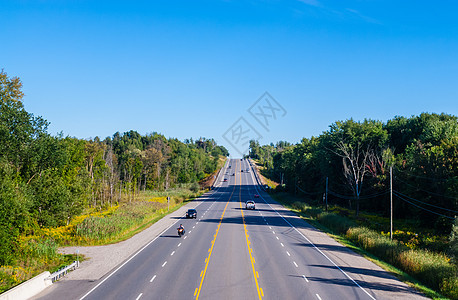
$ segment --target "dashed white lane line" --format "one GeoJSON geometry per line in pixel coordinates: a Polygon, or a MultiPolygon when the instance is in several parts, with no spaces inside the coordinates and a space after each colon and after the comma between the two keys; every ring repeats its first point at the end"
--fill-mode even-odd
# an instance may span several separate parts
{"type": "Polygon", "coordinates": [[[302,276],[306,282],[309,282],[305,275],[302,275],[302,276]]]}
{"type": "Polygon", "coordinates": [[[272,231],[273,234],[275,234],[275,231],[272,231]]]}
{"type": "Polygon", "coordinates": [[[177,247],[180,247],[181,245],[181,243],[179,243],[177,247]]]}
{"type": "Polygon", "coordinates": [[[136,299],[137,300],[139,300],[143,294],[141,292],[136,299]]]}
{"type": "Polygon", "coordinates": [[[289,252],[287,250],[286,252],[288,256],[291,256],[289,252]]]}
{"type": "Polygon", "coordinates": [[[191,230],[188,232],[191,233],[193,231],[191,230]]]}
{"type": "Polygon", "coordinates": [[[157,275],[155,275],[151,278],[150,282],[153,282],[157,275]]]}
{"type": "Polygon", "coordinates": [[[280,237],[276,236],[276,239],[279,240],[279,238],[280,237]]]}
{"type": "Polygon", "coordinates": [[[196,226],[191,227],[194,229],[195,227],[196,226]]]}
{"type": "Polygon", "coordinates": [[[280,243],[283,248],[284,246],[284,244],[282,243],[280,243]]]}
{"type": "Polygon", "coordinates": [[[318,295],[320,294],[316,294],[317,298],[320,300],[322,300],[320,296],[318,295]]]}
{"type": "Polygon", "coordinates": [[[271,225],[270,227],[269,225],[269,229],[272,229],[271,225]]]}
{"type": "Polygon", "coordinates": [[[298,267],[297,263],[294,261],[293,262],[296,268],[297,267],[298,267]]]}
{"type": "Polygon", "coordinates": [[[165,261],[162,265],[163,268],[167,263],[167,261],[165,261]]]}
{"type": "Polygon", "coordinates": [[[183,238],[186,239],[188,237],[186,236],[183,238]]]}
{"type": "Polygon", "coordinates": [[[172,257],[175,253],[175,252],[174,250],[171,254],[172,257]]]}

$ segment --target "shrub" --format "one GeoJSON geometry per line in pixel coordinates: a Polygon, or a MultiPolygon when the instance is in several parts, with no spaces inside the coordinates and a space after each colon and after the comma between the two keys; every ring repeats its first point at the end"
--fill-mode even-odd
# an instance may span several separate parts
{"type": "Polygon", "coordinates": [[[333,213],[325,212],[324,212],[317,215],[317,219],[318,219],[320,223],[324,225],[336,233],[345,234],[350,227],[355,225],[354,224],[353,222],[352,222],[347,218],[337,215],[333,213]]]}
{"type": "MultiPolygon", "coordinates": [[[[435,253],[425,250],[409,250],[401,253],[398,257],[398,263],[402,268],[405,271],[425,284],[437,290],[441,290],[445,283],[448,289],[449,288],[454,285],[456,286],[456,267],[451,264],[446,256],[439,253],[435,253]]],[[[445,293],[447,291],[441,291],[445,293]]]]}

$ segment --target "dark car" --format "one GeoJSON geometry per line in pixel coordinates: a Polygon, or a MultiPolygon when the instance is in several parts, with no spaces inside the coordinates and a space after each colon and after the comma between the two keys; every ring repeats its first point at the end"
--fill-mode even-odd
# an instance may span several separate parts
{"type": "Polygon", "coordinates": [[[259,198],[260,197],[259,194],[254,194],[254,198],[259,198]]]}
{"type": "Polygon", "coordinates": [[[223,178],[225,179],[222,181],[227,182],[227,178],[223,178]]]}
{"type": "Polygon", "coordinates": [[[186,218],[197,218],[197,211],[194,209],[188,209],[188,211],[186,213],[186,218]]]}

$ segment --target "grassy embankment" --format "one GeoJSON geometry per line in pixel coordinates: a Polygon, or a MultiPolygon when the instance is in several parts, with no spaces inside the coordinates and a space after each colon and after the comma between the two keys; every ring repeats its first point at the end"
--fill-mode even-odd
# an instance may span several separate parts
{"type": "Polygon", "coordinates": [[[377,231],[366,226],[371,223],[379,224],[388,221],[381,217],[370,214],[362,213],[359,219],[352,217],[352,213],[339,207],[332,207],[326,212],[322,208],[305,204],[303,198],[298,198],[286,193],[272,193],[273,198],[298,214],[319,229],[327,233],[340,242],[360,253],[388,271],[433,299],[445,299],[444,295],[452,299],[458,299],[458,286],[457,267],[445,254],[417,247],[412,236],[417,237],[419,235],[408,231],[397,230],[394,236],[400,238],[391,241],[387,233],[377,231]],[[341,215],[342,212],[347,212],[348,216],[341,215]],[[362,222],[367,223],[362,226],[362,222]]]}

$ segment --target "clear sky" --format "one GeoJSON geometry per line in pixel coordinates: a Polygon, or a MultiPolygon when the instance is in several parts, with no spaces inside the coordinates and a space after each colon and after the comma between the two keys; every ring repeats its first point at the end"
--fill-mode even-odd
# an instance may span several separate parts
{"type": "Polygon", "coordinates": [[[335,1],[319,0],[183,1],[9,0],[0,0],[0,67],[11,76],[19,76],[24,84],[26,110],[50,120],[49,132],[84,138],[110,136],[117,131],[136,130],[142,134],[155,131],[168,137],[187,138],[211,137],[227,147],[234,156],[239,156],[227,140],[239,117],[259,134],[261,144],[285,140],[295,143],[303,137],[318,135],[336,120],[372,118],[385,121],[397,115],[409,116],[427,112],[458,114],[458,1],[419,1],[379,0],[335,1]],[[267,91],[285,111],[277,110],[276,119],[270,118],[269,126],[263,127],[247,110],[267,91]]]}

